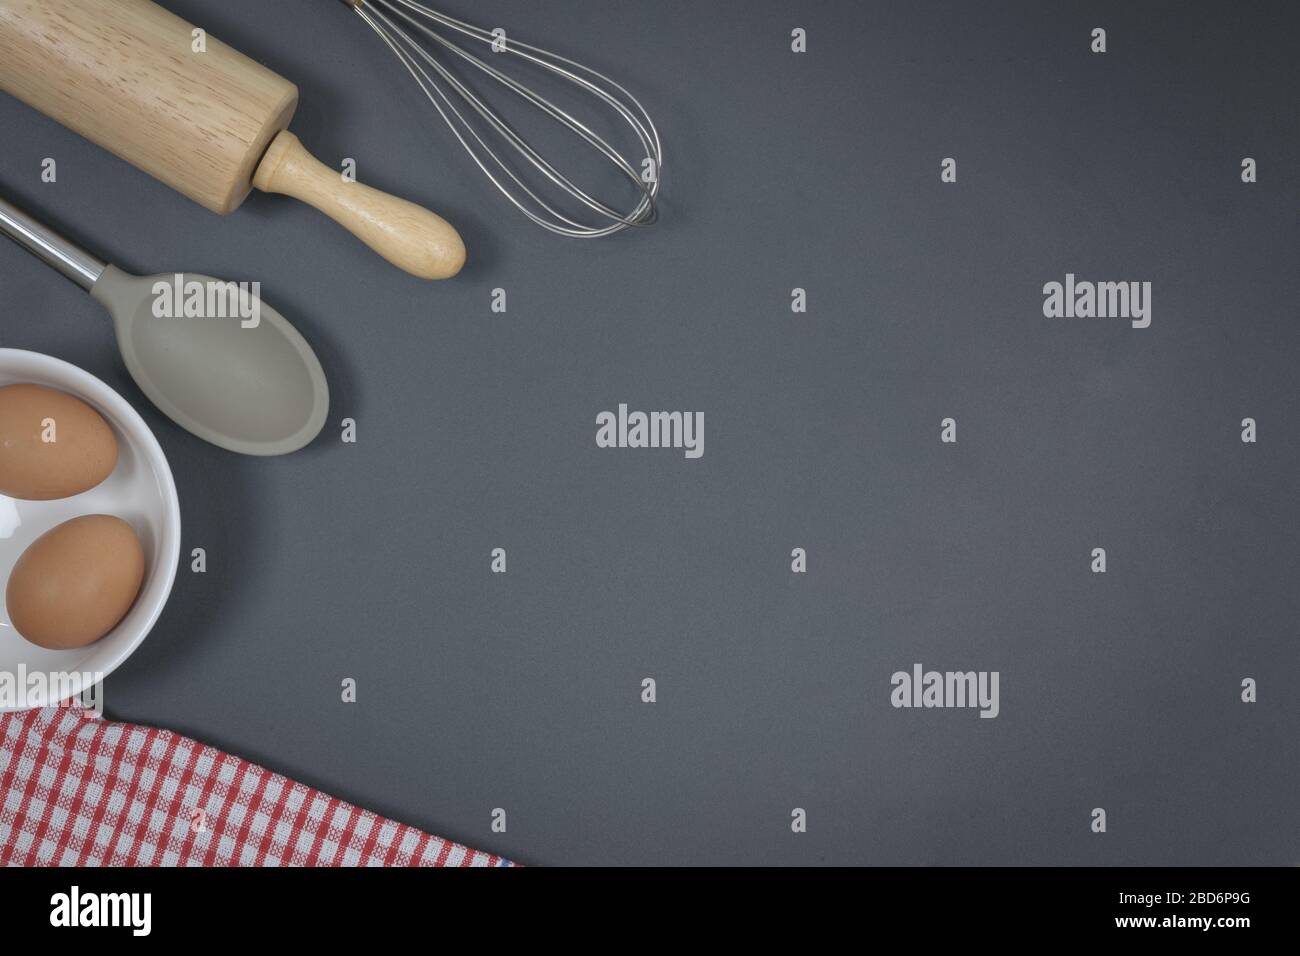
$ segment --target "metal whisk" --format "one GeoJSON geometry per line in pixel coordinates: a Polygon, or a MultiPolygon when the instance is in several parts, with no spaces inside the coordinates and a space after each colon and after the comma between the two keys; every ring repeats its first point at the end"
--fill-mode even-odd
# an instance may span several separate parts
{"type": "Polygon", "coordinates": [[[584,238],[606,236],[630,227],[654,223],[663,156],[658,133],[644,108],[624,87],[598,72],[572,60],[467,23],[410,0],[343,0],[373,29],[402,62],[463,147],[498,190],[529,219],[555,234],[584,238]],[[511,127],[502,116],[433,55],[440,52],[452,62],[476,68],[575,134],[625,176],[636,188],[636,205],[628,212],[619,211],[575,184],[511,127]],[[553,102],[450,39],[456,35],[486,44],[495,56],[516,56],[570,83],[613,110],[631,127],[644,153],[632,163],[592,129],[553,102]],[[512,154],[541,174],[534,186],[528,185],[498,150],[512,154]],[[560,210],[540,193],[551,187],[573,199],[569,213],[560,210]],[[582,223],[569,215],[581,215],[577,207],[586,207],[597,224],[582,223]],[[459,108],[453,98],[463,101],[459,108]]]}

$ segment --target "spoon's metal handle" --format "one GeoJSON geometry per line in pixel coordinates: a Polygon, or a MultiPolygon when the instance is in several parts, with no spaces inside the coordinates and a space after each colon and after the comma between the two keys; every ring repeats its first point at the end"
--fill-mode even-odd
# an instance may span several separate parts
{"type": "Polygon", "coordinates": [[[29,216],[0,197],[0,231],[38,258],[87,291],[93,287],[106,268],[107,264],[29,216]]]}

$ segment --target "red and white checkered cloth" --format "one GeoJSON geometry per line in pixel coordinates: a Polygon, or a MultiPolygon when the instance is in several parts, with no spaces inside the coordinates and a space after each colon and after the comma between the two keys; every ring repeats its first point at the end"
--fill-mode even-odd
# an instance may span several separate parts
{"type": "Polygon", "coordinates": [[[355,807],[238,758],[168,731],[103,720],[77,708],[54,707],[0,715],[0,865],[144,866],[509,866],[507,860],[447,841],[355,807]]]}

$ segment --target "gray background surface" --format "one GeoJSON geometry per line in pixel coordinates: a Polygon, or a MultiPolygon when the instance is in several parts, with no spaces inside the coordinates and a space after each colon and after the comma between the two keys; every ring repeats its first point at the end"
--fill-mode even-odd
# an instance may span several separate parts
{"type": "Polygon", "coordinates": [[[299,83],[303,101],[292,129],[327,163],[355,156],[361,179],[437,208],[464,231],[471,263],[456,281],[428,285],[394,270],[305,206],[257,193],[232,217],[218,218],[7,97],[0,97],[0,185],[13,199],[129,271],[190,270],[263,283],[263,292],[314,344],[332,385],[331,424],[311,448],[281,461],[238,458],[187,436],[146,403],[117,360],[108,323],[91,300],[17,248],[0,244],[0,342],[73,360],[132,398],[164,444],[182,497],[184,550],[206,548],[208,574],[182,573],[157,629],[106,687],[109,716],[174,728],[402,821],[531,864],[1298,864],[1298,650],[1297,164],[1295,4],[596,2],[453,3],[449,11],[573,55],[615,75],[645,101],[665,140],[663,222],[653,230],[593,244],[554,239],[524,222],[488,187],[378,40],[341,6],[321,0],[169,0],[167,6],[299,83]],[[1001,671],[1001,715],[891,709],[889,675],[919,660],[928,668],[1001,671]],[[706,455],[595,448],[595,414],[618,406],[705,412],[706,455]],[[1041,286],[1065,276],[1153,282],[1153,324],[1043,318],[1041,286]],[[1109,53],[1088,52],[1091,27],[1108,28],[1109,53]],[[509,573],[489,574],[489,551],[508,548],[509,573]],[[789,53],[792,27],[808,29],[810,53],[789,53]],[[939,183],[942,157],[958,158],[958,184],[939,183]],[[1088,572],[1092,547],[1108,549],[1109,573],[1088,572]],[[1258,159],[1260,182],[1240,183],[1241,157],[1258,159]],[[792,287],[808,289],[810,312],[790,314],[792,287]],[[809,574],[790,573],[794,546],[809,549],[809,574]],[[1244,676],[1259,680],[1259,704],[1239,702],[1244,676]],[[1238,440],[1244,416],[1259,420],[1259,444],[1238,440]],[[341,418],[358,420],[358,444],[339,443],[341,418]],[[339,703],[342,678],[359,681],[359,703],[339,703]],[[508,289],[509,313],[488,311],[494,286],[508,289]],[[1094,806],[1108,809],[1109,833],[1088,831],[1094,806]],[[58,185],[38,181],[45,156],[58,159],[58,185]],[[938,441],[945,416],[959,421],[956,446],[938,441]],[[638,700],[644,676],[658,680],[658,704],[638,700]],[[489,832],[492,808],[508,810],[508,833],[489,832]],[[790,833],[794,806],[808,809],[808,833],[790,833]]]}

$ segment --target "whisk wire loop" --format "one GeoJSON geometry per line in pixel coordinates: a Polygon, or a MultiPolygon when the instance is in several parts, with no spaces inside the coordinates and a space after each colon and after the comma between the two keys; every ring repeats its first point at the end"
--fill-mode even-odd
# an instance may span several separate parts
{"type": "Polygon", "coordinates": [[[593,69],[568,58],[461,21],[412,0],[348,0],[355,11],[399,59],[461,145],[500,193],[530,220],[555,234],[590,239],[656,222],[663,149],[656,128],[641,103],[621,85],[593,69]],[[626,213],[591,195],[549,161],[490,105],[435,56],[435,51],[450,55],[458,63],[478,70],[570,131],[618,170],[637,189],[637,203],[626,213]],[[511,54],[574,86],[611,110],[630,127],[642,150],[649,175],[642,177],[635,165],[585,123],[537,91],[461,46],[439,29],[486,44],[497,54],[511,54]],[[541,195],[541,183],[531,187],[498,149],[508,149],[565,197],[596,215],[596,224],[581,221],[555,207],[555,198],[541,195]],[[497,149],[488,141],[496,134],[497,149]]]}

